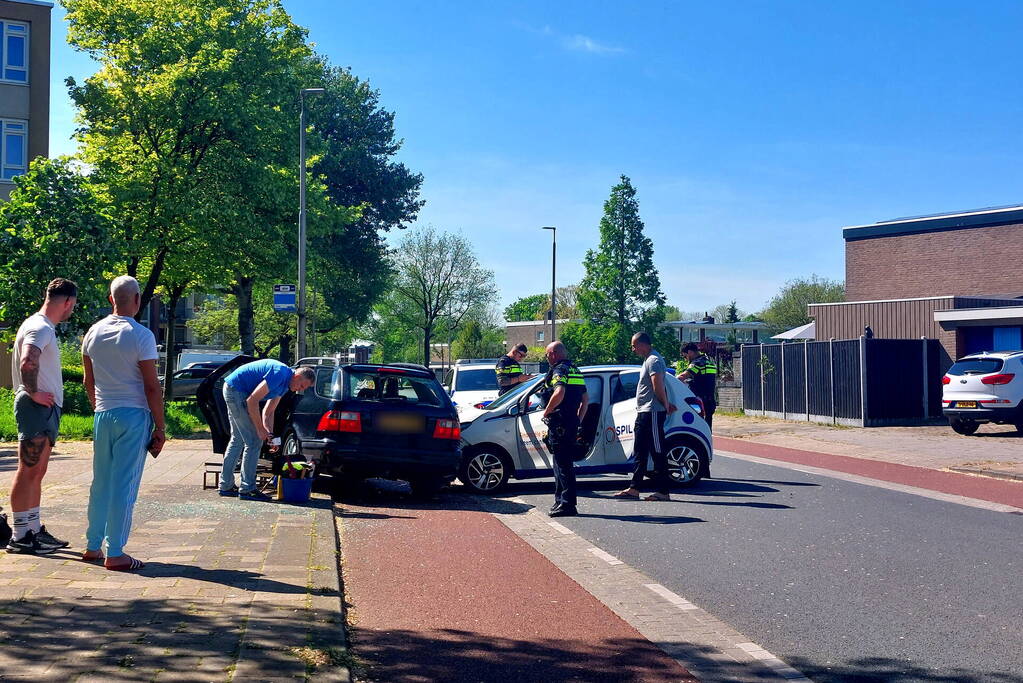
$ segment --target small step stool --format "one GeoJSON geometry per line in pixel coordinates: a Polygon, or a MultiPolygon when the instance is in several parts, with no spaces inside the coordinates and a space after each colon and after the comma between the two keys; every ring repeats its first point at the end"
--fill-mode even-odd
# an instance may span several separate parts
{"type": "MultiPolygon", "coordinates": [[[[208,461],[204,463],[205,469],[204,468],[203,490],[219,488],[220,480],[223,470],[223,461],[208,461]]],[[[273,476],[270,466],[260,462],[257,466],[256,478],[257,484],[261,490],[265,488],[269,481],[273,476]]],[[[236,476],[240,471],[240,462],[235,470],[236,476]]]]}

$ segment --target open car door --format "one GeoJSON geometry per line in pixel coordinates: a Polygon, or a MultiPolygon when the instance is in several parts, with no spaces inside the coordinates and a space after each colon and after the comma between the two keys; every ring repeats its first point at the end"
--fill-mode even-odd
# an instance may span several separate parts
{"type": "Polygon", "coordinates": [[[224,453],[230,437],[230,425],[225,402],[223,396],[223,381],[225,377],[238,367],[258,359],[252,356],[240,355],[235,357],[216,369],[198,385],[196,396],[198,405],[210,429],[214,452],[220,454],[224,453]]]}

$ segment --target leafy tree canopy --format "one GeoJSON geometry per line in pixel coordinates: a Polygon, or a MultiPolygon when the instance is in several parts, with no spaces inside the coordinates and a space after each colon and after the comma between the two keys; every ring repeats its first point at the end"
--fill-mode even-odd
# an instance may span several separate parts
{"type": "Polygon", "coordinates": [[[819,277],[814,274],[807,278],[799,278],[788,281],[769,303],[761,315],[764,321],[776,329],[785,330],[809,323],[811,320],[807,312],[807,305],[813,303],[830,303],[844,301],[844,282],[819,277]]]}
{"type": "Polygon", "coordinates": [[[0,320],[10,325],[5,335],[12,338],[21,321],[40,308],[47,283],[58,276],[74,280],[79,288],[78,305],[71,325],[83,327],[97,317],[102,309],[107,307],[108,275],[120,255],[111,236],[110,222],[93,186],[73,168],[71,160],[65,158],[54,160],[39,158],[32,162],[26,174],[15,178],[16,186],[9,201],[0,203],[0,320]]]}

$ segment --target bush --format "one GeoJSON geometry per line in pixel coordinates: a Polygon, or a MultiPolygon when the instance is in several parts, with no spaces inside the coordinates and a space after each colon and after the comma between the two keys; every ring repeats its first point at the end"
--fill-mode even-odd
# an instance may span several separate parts
{"type": "Polygon", "coordinates": [[[78,384],[82,384],[84,379],[84,369],[80,366],[64,366],[62,369],[62,378],[65,385],[70,382],[73,382],[78,384]]]}
{"type": "Polygon", "coordinates": [[[93,415],[93,410],[88,398],[84,385],[77,382],[65,380],[63,387],[64,391],[64,403],[62,409],[62,414],[89,416],[93,415]]]}

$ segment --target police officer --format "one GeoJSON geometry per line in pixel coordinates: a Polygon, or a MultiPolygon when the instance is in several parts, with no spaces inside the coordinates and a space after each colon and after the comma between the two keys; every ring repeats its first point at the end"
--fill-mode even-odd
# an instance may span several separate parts
{"type": "Polygon", "coordinates": [[[705,354],[701,352],[695,343],[689,342],[682,347],[682,353],[688,364],[679,376],[680,380],[689,382],[690,389],[704,403],[705,417],[708,427],[712,427],[712,416],[716,409],[715,393],[717,369],[716,363],[705,354]]]}
{"type": "Polygon", "coordinates": [[[525,344],[518,344],[498,360],[495,366],[495,370],[499,392],[499,396],[509,391],[521,383],[532,379],[533,375],[524,374],[519,364],[525,357],[528,350],[525,344]]]}
{"type": "Polygon", "coordinates": [[[544,386],[551,392],[543,414],[543,421],[548,427],[548,434],[545,440],[552,453],[555,482],[555,503],[548,513],[550,517],[573,516],[577,514],[576,486],[574,467],[577,431],[588,407],[587,394],[583,375],[567,357],[566,349],[560,341],[555,341],[546,347],[546,356],[551,367],[544,380],[544,386]]]}

